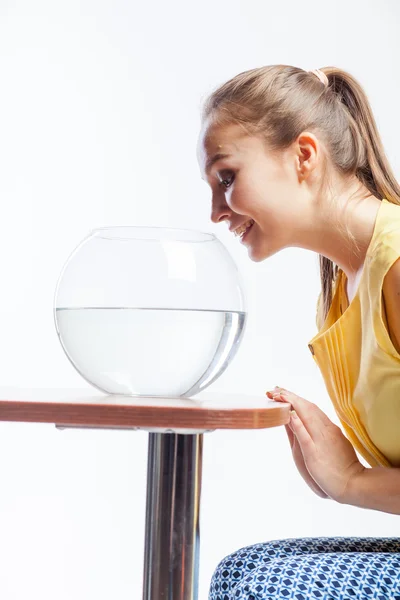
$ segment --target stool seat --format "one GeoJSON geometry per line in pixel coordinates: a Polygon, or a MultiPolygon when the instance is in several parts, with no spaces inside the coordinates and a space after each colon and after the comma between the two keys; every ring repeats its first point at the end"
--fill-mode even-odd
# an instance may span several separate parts
{"type": "Polygon", "coordinates": [[[265,396],[203,392],[191,398],[174,397],[168,398],[138,396],[108,395],[95,392],[89,389],[67,389],[0,387],[0,420],[43,423],[55,423],[60,427],[64,426],[127,428],[161,430],[186,431],[191,433],[219,429],[256,429],[273,427],[289,423],[290,405],[271,401],[265,396]]]}

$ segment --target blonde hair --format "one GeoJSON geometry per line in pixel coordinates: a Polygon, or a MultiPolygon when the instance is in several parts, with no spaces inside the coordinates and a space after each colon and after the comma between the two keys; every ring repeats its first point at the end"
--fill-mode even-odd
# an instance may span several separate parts
{"type": "MultiPolygon", "coordinates": [[[[271,152],[278,152],[290,146],[303,130],[318,130],[327,149],[331,166],[341,175],[347,177],[355,176],[374,196],[400,205],[400,187],[395,178],[386,155],[366,93],[356,79],[346,71],[333,67],[319,69],[328,77],[328,86],[324,85],[313,73],[290,65],[270,65],[242,72],[217,88],[204,102],[201,118],[218,125],[239,124],[248,134],[262,136],[271,152]]],[[[331,306],[333,289],[338,273],[338,266],[325,256],[319,255],[321,287],[318,304],[317,325],[321,326],[331,306]]],[[[323,178],[321,189],[330,184],[325,177],[327,170],[327,156],[323,164],[323,178]]]]}

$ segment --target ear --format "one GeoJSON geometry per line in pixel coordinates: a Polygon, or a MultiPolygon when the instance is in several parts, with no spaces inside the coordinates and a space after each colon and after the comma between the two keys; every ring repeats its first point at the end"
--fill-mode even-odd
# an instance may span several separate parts
{"type": "Polygon", "coordinates": [[[317,137],[311,132],[303,131],[298,137],[296,141],[296,164],[300,181],[307,180],[310,175],[317,166],[320,159],[321,151],[321,146],[317,137]]]}

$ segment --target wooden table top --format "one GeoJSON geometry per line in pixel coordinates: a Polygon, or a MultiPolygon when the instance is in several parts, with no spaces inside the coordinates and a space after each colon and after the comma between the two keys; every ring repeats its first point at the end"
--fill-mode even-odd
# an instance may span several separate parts
{"type": "Polygon", "coordinates": [[[182,398],[134,397],[119,395],[107,395],[92,389],[7,388],[0,386],[0,421],[51,423],[65,427],[126,428],[172,430],[191,432],[196,430],[235,429],[258,429],[278,426],[289,423],[290,405],[272,401],[263,395],[227,394],[215,392],[203,392],[191,398],[182,398]]]}

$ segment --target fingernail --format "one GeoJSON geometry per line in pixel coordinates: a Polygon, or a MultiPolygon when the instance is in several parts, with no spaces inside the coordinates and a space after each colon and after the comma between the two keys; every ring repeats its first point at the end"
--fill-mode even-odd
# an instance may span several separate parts
{"type": "Polygon", "coordinates": [[[298,418],[298,416],[295,410],[291,410],[290,413],[293,418],[298,418]]]}

